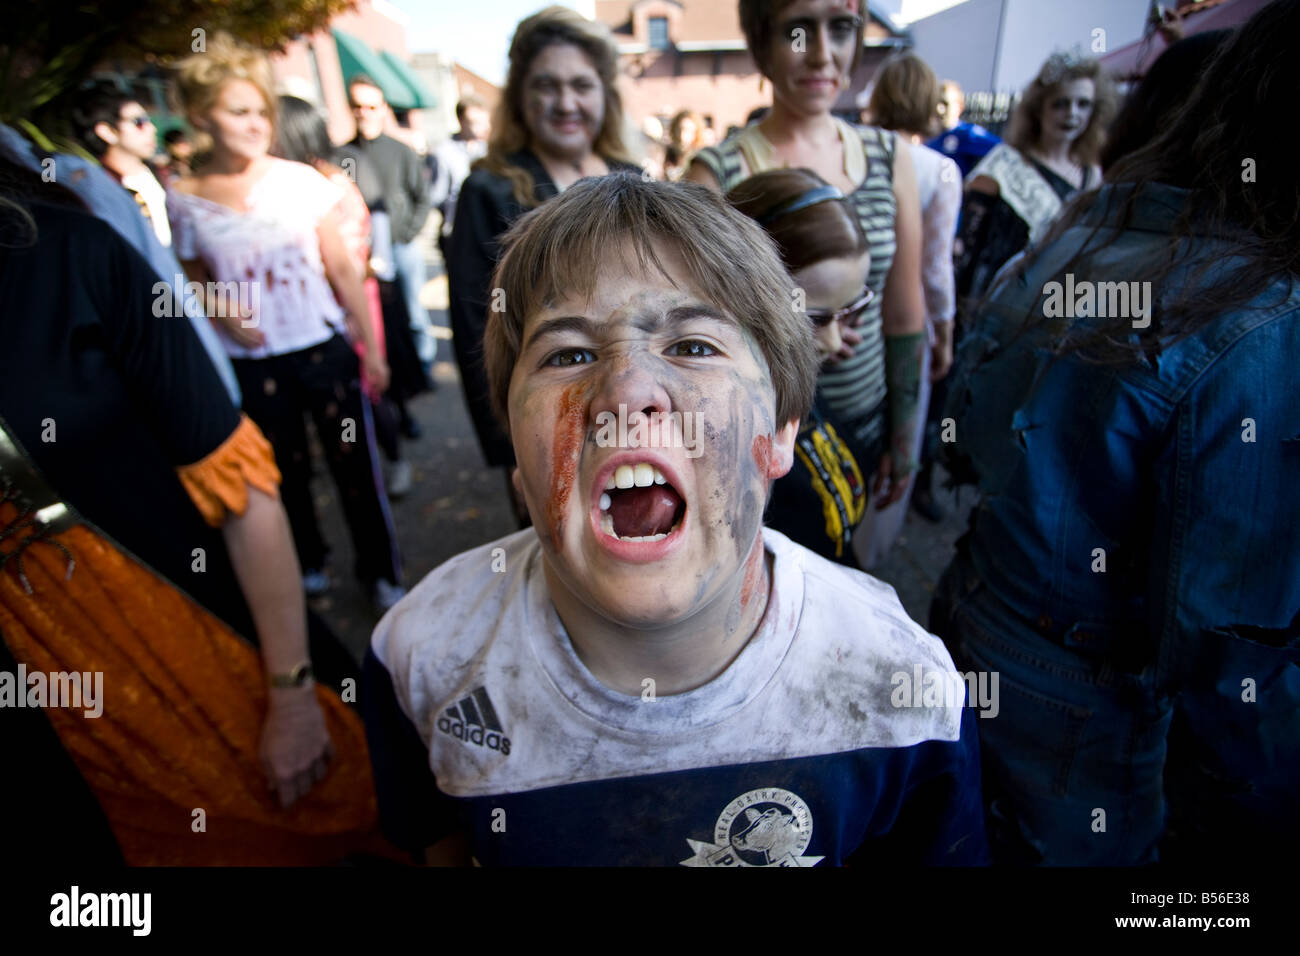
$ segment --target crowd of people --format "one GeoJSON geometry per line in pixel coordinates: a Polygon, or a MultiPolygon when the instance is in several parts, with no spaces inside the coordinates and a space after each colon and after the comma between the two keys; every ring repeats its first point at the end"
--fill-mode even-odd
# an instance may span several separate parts
{"type": "Polygon", "coordinates": [[[277,93],[265,55],[223,34],[175,64],[175,94],[190,129],[159,138],[143,105],[112,85],[88,84],[69,120],[85,156],[50,152],[4,125],[0,141],[0,674],[103,674],[104,714],[0,699],[5,758],[32,770],[2,798],[41,851],[130,864],[314,864],[344,859],[530,865],[795,865],[862,863],[1136,865],[1300,846],[1300,499],[1296,495],[1300,329],[1299,197],[1275,123],[1300,81],[1287,41],[1300,33],[1300,0],[1275,0],[1240,27],[1175,42],[1124,100],[1095,58],[1052,54],[1018,100],[1004,139],[963,119],[962,91],[913,53],[891,56],[876,73],[864,123],[834,113],[864,50],[864,17],[842,0],[738,0],[745,40],[773,101],[720,141],[697,112],[673,115],[649,164],[621,103],[618,52],[607,28],[555,6],[519,23],[496,111],[469,97],[456,106],[460,133],[424,158],[395,136],[381,86],[363,73],[346,78],[356,137],[336,145],[313,104],[277,93]],[[434,386],[422,229],[434,208],[463,397],[487,467],[498,468],[519,530],[407,581],[390,503],[413,487],[405,444],[422,438],[409,404],[434,386]],[[977,501],[923,623],[911,620],[888,583],[872,577],[910,511],[938,522],[937,477],[976,487],[977,501]],[[309,485],[318,452],[337,487],[359,581],[380,619],[360,667],[306,600],[330,591],[333,571],[309,485]]]}

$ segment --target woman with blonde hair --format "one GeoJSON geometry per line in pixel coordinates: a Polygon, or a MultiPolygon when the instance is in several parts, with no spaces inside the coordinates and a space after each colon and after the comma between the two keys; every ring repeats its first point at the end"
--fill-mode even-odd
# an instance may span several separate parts
{"type": "Polygon", "coordinates": [[[212,138],[212,151],[193,177],[174,183],[168,202],[177,253],[192,280],[240,288],[240,305],[215,300],[208,305],[240,380],[245,410],[270,440],[284,478],[282,492],[307,590],[313,594],[325,590],[327,547],[320,533],[310,489],[311,463],[304,418],[311,413],[355,544],[355,575],[379,612],[386,610],[403,595],[396,537],[379,471],[370,410],[360,388],[360,363],[343,332],[364,345],[366,381],[381,393],[387,386],[390,372],[373,335],[362,279],[341,233],[343,191],[310,166],[270,156],[276,123],[269,65],[262,54],[220,34],[210,40],[207,50],[180,63],[178,82],[182,103],[192,125],[212,138]]]}
{"type": "Polygon", "coordinates": [[[521,525],[527,525],[526,511],[512,484],[513,451],[493,419],[482,358],[483,335],[490,301],[489,281],[498,256],[497,239],[525,212],[551,198],[581,178],[619,171],[639,172],[624,140],[624,114],[617,86],[618,52],[607,29],[564,7],[551,6],[521,21],[510,44],[508,77],[494,117],[486,155],[476,163],[459,194],[447,265],[454,344],[466,400],[487,464],[506,468],[506,484],[521,525]]]}
{"type": "Polygon", "coordinates": [[[1005,141],[992,149],[969,174],[961,216],[961,228],[955,246],[958,297],[969,302],[981,297],[1002,265],[1043,236],[1065,202],[1075,194],[1101,185],[1100,152],[1118,102],[1115,87],[1098,60],[1058,52],[1049,57],[1016,106],[1005,141]]]}
{"type": "Polygon", "coordinates": [[[870,266],[864,280],[874,299],[852,327],[845,327],[839,360],[823,367],[818,378],[819,398],[859,463],[874,472],[873,491],[877,510],[901,499],[916,466],[914,451],[923,352],[925,311],[921,285],[921,217],[913,162],[896,135],[876,128],[851,126],[831,114],[836,101],[847,89],[862,52],[865,23],[857,0],[740,0],[740,18],[751,54],[774,91],[770,114],[720,145],[699,151],[685,178],[727,192],[752,175],[772,169],[805,167],[842,192],[854,206],[869,244],[870,266]]]}

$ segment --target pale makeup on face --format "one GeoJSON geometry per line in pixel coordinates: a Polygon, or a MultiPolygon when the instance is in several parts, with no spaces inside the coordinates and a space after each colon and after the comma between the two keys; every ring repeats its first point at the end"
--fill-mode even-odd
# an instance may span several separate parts
{"type": "Polygon", "coordinates": [[[754,595],[755,548],[770,481],[790,470],[797,420],[780,429],[774,423],[775,398],[767,364],[749,333],[714,306],[692,281],[678,253],[665,243],[654,246],[669,275],[639,272],[632,250],[624,250],[630,269],[613,251],[601,265],[591,301],[564,298],[528,317],[509,392],[510,423],[524,494],[543,546],[553,601],[568,627],[626,635],[626,628],[667,633],[678,626],[722,636],[743,627],[747,604],[754,595]],[[682,502],[675,531],[660,543],[630,546],[609,539],[600,528],[602,477],[613,460],[643,455],[655,461],[682,502]],[[702,453],[690,458],[683,448],[661,447],[643,451],[598,446],[597,417],[620,407],[649,414],[692,413],[702,420],[702,453]]]}
{"type": "Polygon", "coordinates": [[[802,115],[815,115],[828,112],[848,83],[860,15],[859,4],[850,0],[798,0],[776,13],[769,61],[769,71],[775,98],[794,113],[802,115]]]}
{"type": "MultiPolygon", "coordinates": [[[[806,308],[833,312],[848,307],[862,295],[865,279],[870,266],[870,255],[865,251],[859,255],[824,260],[794,272],[793,277],[805,294],[806,308]]],[[[816,328],[809,322],[809,331],[813,335],[819,357],[824,361],[838,352],[842,345],[842,323],[838,321],[816,328]]]]}
{"type": "Polygon", "coordinates": [[[535,56],[524,77],[522,97],[524,121],[535,148],[552,156],[578,162],[589,155],[604,121],[604,89],[599,75],[587,54],[578,47],[567,43],[556,43],[544,48],[535,56]]]}
{"type": "Polygon", "coordinates": [[[1087,128],[1094,107],[1095,85],[1091,79],[1079,78],[1059,85],[1045,100],[1041,119],[1044,140],[1071,143],[1080,137],[1087,128]]]}

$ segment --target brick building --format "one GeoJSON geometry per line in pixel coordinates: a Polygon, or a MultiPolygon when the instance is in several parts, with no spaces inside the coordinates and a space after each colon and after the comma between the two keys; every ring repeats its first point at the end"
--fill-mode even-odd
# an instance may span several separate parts
{"type": "MultiPolygon", "coordinates": [[[[682,108],[694,109],[710,122],[721,137],[730,125],[742,125],[751,109],[770,104],[771,96],[746,48],[736,0],[595,0],[595,18],[611,28],[620,51],[626,111],[637,125],[651,115],[665,120],[682,108]]],[[[894,48],[910,46],[910,36],[874,4],[866,3],[868,19],[864,53],[849,90],[836,105],[836,109],[855,110],[875,70],[894,48]]]]}

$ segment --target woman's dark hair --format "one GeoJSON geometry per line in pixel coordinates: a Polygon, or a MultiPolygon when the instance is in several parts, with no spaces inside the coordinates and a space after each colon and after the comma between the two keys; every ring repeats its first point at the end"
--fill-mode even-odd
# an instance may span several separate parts
{"type": "Polygon", "coordinates": [[[1134,152],[1156,135],[1172,112],[1192,91],[1208,64],[1231,34],[1230,30],[1215,30],[1192,35],[1173,44],[1158,58],[1135,89],[1129,94],[1112,126],[1100,159],[1103,170],[1108,170],[1120,159],[1134,152]]]}
{"type": "MultiPolygon", "coordinates": [[[[1170,240],[1152,260],[1135,264],[1128,279],[1150,281],[1158,294],[1173,292],[1165,301],[1155,301],[1150,326],[1136,336],[1130,318],[1119,318],[1091,327],[1075,326],[1056,347],[1058,353],[1074,352],[1091,361],[1128,363],[1140,352],[1154,353],[1189,336],[1213,320],[1258,298],[1280,276],[1300,273],[1300,190],[1296,186],[1294,149],[1278,131],[1277,117],[1289,115],[1300,83],[1300,59],[1292,48],[1300,29],[1300,0],[1274,0],[1232,33],[1203,72],[1192,94],[1174,109],[1160,133],[1136,151],[1120,159],[1106,174],[1107,183],[1133,186],[1114,192],[1119,211],[1102,215],[1081,248],[1057,274],[1086,271],[1094,254],[1131,225],[1143,188],[1158,183],[1188,190],[1185,206],[1170,229],[1170,240]],[[1193,236],[1214,237],[1215,243],[1193,243],[1193,236]],[[1234,265],[1207,281],[1231,257],[1234,265]],[[1185,269],[1186,277],[1173,284],[1166,281],[1185,269]]],[[[1081,194],[1069,204],[1049,233],[1015,268],[1006,270],[998,286],[1023,275],[1044,247],[1093,212],[1108,189],[1081,194]]]]}
{"type": "MultiPolygon", "coordinates": [[[[771,220],[763,226],[776,245],[786,270],[792,273],[825,260],[857,255],[870,249],[853,206],[846,198],[818,202],[771,220]]],[[[771,170],[751,176],[735,186],[726,195],[727,201],[738,211],[755,220],[760,220],[769,213],[814,189],[828,186],[825,180],[808,168],[771,170]]]]}
{"type": "Polygon", "coordinates": [[[283,158],[307,164],[320,160],[328,160],[333,153],[334,149],[329,137],[325,119],[311,103],[298,97],[283,95],[279,97],[280,122],[277,132],[277,144],[274,153],[283,158]]]}

